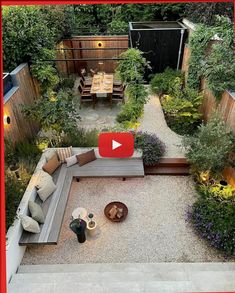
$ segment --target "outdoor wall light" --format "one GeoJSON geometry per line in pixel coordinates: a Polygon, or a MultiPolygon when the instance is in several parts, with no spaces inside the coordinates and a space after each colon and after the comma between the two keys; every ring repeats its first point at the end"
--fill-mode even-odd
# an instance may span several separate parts
{"type": "Polygon", "coordinates": [[[97,44],[98,47],[102,47],[103,45],[103,44],[100,40],[97,44]]]}
{"type": "Polygon", "coordinates": [[[9,125],[11,122],[11,120],[9,116],[5,115],[4,116],[4,125],[9,125]]]}

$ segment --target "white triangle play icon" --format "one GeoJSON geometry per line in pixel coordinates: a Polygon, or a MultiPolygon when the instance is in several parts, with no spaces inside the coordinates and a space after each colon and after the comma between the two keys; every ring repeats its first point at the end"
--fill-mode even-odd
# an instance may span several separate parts
{"type": "Polygon", "coordinates": [[[114,140],[112,140],[112,150],[116,149],[121,146],[123,145],[114,140]]]}

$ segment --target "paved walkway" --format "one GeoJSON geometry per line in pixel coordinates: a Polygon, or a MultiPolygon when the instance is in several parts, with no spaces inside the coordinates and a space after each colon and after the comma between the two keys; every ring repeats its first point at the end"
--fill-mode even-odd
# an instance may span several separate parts
{"type": "Polygon", "coordinates": [[[144,115],[141,121],[140,130],[154,133],[164,142],[166,146],[166,150],[165,157],[185,157],[184,151],[181,145],[182,137],[174,132],[167,126],[162,109],[159,98],[151,94],[149,102],[145,106],[144,111],[144,115]]]}

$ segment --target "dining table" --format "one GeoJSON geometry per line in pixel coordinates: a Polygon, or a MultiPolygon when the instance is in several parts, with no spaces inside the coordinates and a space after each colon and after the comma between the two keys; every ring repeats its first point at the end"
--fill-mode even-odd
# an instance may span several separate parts
{"type": "Polygon", "coordinates": [[[114,75],[112,74],[100,73],[102,74],[96,74],[93,76],[91,88],[90,93],[94,95],[101,94],[107,94],[107,96],[110,96],[113,92],[113,87],[114,75]]]}

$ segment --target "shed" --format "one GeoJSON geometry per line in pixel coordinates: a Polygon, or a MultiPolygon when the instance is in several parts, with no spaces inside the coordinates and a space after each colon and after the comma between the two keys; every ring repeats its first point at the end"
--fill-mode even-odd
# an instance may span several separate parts
{"type": "Polygon", "coordinates": [[[145,57],[150,63],[152,70],[146,70],[145,76],[145,80],[149,82],[149,75],[162,72],[168,67],[175,69],[180,69],[182,61],[185,42],[187,38],[187,28],[181,23],[177,21],[157,21],[153,22],[129,22],[129,37],[130,47],[137,48],[144,52],[145,57]]]}

